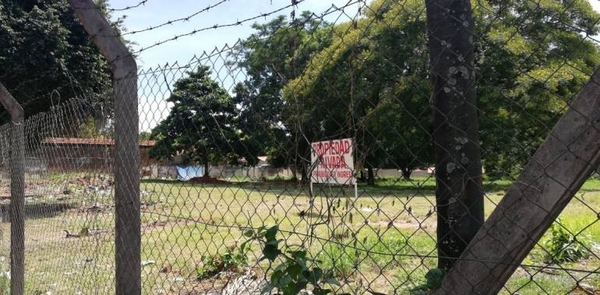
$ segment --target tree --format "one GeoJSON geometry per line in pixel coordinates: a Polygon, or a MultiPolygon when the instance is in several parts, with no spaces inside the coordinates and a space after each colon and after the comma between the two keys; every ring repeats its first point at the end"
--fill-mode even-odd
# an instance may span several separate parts
{"type": "Polygon", "coordinates": [[[332,44],[314,55],[304,73],[288,83],[284,91],[286,99],[291,110],[287,125],[296,127],[310,138],[329,138],[352,137],[356,139],[358,164],[368,170],[367,183],[374,184],[373,167],[401,169],[407,179],[414,168],[425,166],[432,162],[432,152],[429,134],[431,120],[427,102],[430,94],[428,79],[427,60],[422,57],[426,52],[425,17],[406,12],[423,10],[417,2],[409,1],[394,7],[383,1],[377,1],[365,10],[365,17],[353,23],[338,24],[334,29],[332,44]]]}
{"type": "Polygon", "coordinates": [[[175,83],[173,91],[167,101],[173,104],[170,114],[151,131],[151,139],[157,140],[156,144],[149,152],[150,156],[157,159],[163,159],[174,160],[176,156],[181,158],[183,164],[203,164],[206,174],[209,170],[209,163],[216,163],[221,161],[236,162],[238,155],[234,148],[239,138],[239,132],[235,127],[235,106],[231,97],[221,86],[210,77],[210,69],[206,66],[200,66],[194,71],[188,72],[186,77],[179,80],[175,83]]]}
{"type": "Polygon", "coordinates": [[[319,51],[329,43],[331,30],[325,30],[329,25],[309,12],[303,12],[300,17],[290,20],[284,16],[280,16],[265,24],[254,24],[255,33],[243,41],[232,56],[234,60],[233,64],[246,71],[248,78],[245,82],[236,86],[234,99],[240,108],[241,127],[245,136],[248,149],[253,151],[255,155],[264,154],[268,155],[270,163],[275,167],[285,167],[298,161],[294,152],[294,142],[298,141],[297,136],[292,133],[293,129],[286,125],[287,110],[281,91],[287,82],[301,74],[313,53],[319,51]]]}
{"type": "MultiPolygon", "coordinates": [[[[24,108],[27,117],[49,110],[52,105],[57,105],[74,97],[78,97],[95,106],[100,106],[104,111],[103,118],[97,117],[98,125],[103,125],[112,114],[111,75],[107,63],[76,18],[67,1],[33,0],[4,0],[0,4],[0,79],[24,108]]],[[[107,16],[107,0],[96,2],[107,16]]],[[[5,123],[9,118],[2,114],[0,120],[5,123]]],[[[115,21],[115,28],[121,29],[120,21],[115,21]]]]}
{"type": "Polygon", "coordinates": [[[432,102],[433,110],[433,137],[436,161],[435,170],[436,185],[437,229],[438,268],[449,270],[484,223],[484,210],[481,163],[475,82],[473,32],[470,28],[475,27],[469,0],[450,0],[436,1],[430,0],[426,3],[431,69],[431,77],[433,88],[432,102]]]}
{"type": "MultiPolygon", "coordinates": [[[[463,153],[449,155],[452,159],[444,159],[439,149],[450,144],[438,142],[437,172],[444,175],[443,170],[466,176],[461,183],[462,208],[454,213],[469,215],[473,218],[450,219],[452,212],[437,212],[441,223],[438,229],[439,244],[453,237],[463,239],[439,251],[448,258],[439,261],[440,268],[448,268],[461,253],[483,216],[480,175],[474,148],[479,144],[482,150],[483,162],[488,173],[498,176],[514,175],[527,160],[568,105],[569,99],[579,91],[600,62],[600,50],[588,37],[599,33],[599,16],[586,1],[570,1],[568,6],[557,0],[545,0],[534,3],[527,1],[478,1],[473,10],[473,59],[475,72],[470,66],[469,78],[477,90],[480,133],[479,143],[472,129],[478,124],[467,126],[458,123],[465,136],[456,139],[463,143],[466,138],[469,147],[464,153],[470,157],[467,164],[461,162],[463,153]],[[458,163],[448,162],[459,159],[458,163]]],[[[432,124],[431,93],[437,102],[441,92],[453,91],[430,83],[429,64],[428,32],[439,29],[437,24],[426,31],[425,3],[419,0],[396,2],[377,0],[365,9],[365,16],[350,23],[342,23],[335,26],[331,44],[313,56],[302,74],[288,82],[284,90],[289,115],[287,125],[310,138],[356,137],[358,158],[366,168],[396,165],[408,175],[410,168],[433,163],[432,133],[449,129],[438,129],[443,123],[440,108],[447,112],[452,105],[436,106],[436,124],[432,124]]],[[[438,182],[438,211],[454,199],[439,188],[446,184],[438,182]]],[[[447,57],[453,61],[467,60],[470,56],[460,54],[447,57]]],[[[463,114],[457,110],[456,119],[463,115],[476,118],[472,108],[463,114]]],[[[448,185],[455,194],[459,187],[454,177],[448,185]]],[[[466,93],[469,103],[474,104],[473,92],[466,93]]],[[[455,66],[454,74],[467,74],[455,66]]],[[[436,36],[439,41],[453,36],[436,36]]]]}
{"type": "MultiPolygon", "coordinates": [[[[432,131],[431,119],[426,118],[432,111],[429,105],[430,90],[428,69],[424,4],[414,1],[404,1],[400,4],[379,0],[364,8],[366,16],[351,23],[342,23],[335,26],[331,44],[315,54],[302,74],[288,83],[285,90],[289,113],[287,125],[302,130],[307,137],[316,136],[321,138],[345,136],[356,136],[358,144],[357,150],[364,167],[396,167],[408,175],[411,169],[433,163],[433,148],[430,135],[432,131]],[[388,94],[400,104],[387,120],[378,105],[388,94]],[[384,122],[406,120],[393,131],[384,122]],[[391,153],[390,145],[397,153],[391,153]]],[[[526,1],[481,1],[474,7],[476,88],[478,92],[483,163],[488,175],[495,177],[514,176],[526,162],[567,106],[569,100],[580,88],[600,62],[598,47],[586,37],[598,33],[598,15],[586,1],[575,1],[565,8],[561,1],[545,0],[538,6],[526,1]]]]}
{"type": "Polygon", "coordinates": [[[475,47],[477,74],[477,88],[481,112],[480,123],[484,167],[487,175],[495,178],[516,176],[543,140],[545,136],[565,110],[570,100],[587,81],[600,62],[600,52],[597,45],[586,37],[598,34],[600,26],[596,23],[600,15],[594,11],[587,0],[568,1],[568,5],[559,0],[544,0],[537,3],[526,1],[482,1],[474,8],[476,31],[481,32],[475,40],[475,47]]]}

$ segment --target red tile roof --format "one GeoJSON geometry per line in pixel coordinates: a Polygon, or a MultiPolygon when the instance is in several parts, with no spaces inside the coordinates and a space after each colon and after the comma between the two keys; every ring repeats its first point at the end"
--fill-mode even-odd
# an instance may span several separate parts
{"type": "MultiPolygon", "coordinates": [[[[69,138],[49,137],[51,138],[46,138],[41,142],[44,144],[48,144],[71,145],[103,145],[110,146],[114,145],[114,139],[92,138],[69,138]]],[[[155,145],[157,141],[151,140],[141,140],[139,144],[140,147],[151,147],[155,145]]]]}

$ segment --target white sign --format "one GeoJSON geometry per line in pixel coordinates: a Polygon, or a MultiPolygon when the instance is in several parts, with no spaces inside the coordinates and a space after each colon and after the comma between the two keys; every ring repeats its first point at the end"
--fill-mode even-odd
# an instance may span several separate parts
{"type": "Polygon", "coordinates": [[[328,141],[324,141],[311,143],[311,161],[312,165],[311,180],[312,183],[347,184],[355,184],[354,172],[353,149],[352,139],[349,138],[345,139],[341,139],[328,141]]]}

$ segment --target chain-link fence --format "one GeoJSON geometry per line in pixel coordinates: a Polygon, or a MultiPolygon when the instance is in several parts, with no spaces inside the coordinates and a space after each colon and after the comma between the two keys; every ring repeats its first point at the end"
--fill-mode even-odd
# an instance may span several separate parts
{"type": "MultiPolygon", "coordinates": [[[[27,294],[101,294],[115,292],[115,273],[134,275],[141,266],[142,294],[238,294],[319,292],[370,294],[491,292],[531,294],[595,293],[600,289],[599,181],[596,174],[598,113],[595,71],[600,63],[600,45],[594,37],[600,30],[600,16],[587,1],[474,1],[372,1],[354,1],[319,12],[301,12],[288,5],[291,15],[263,14],[264,18],[252,18],[254,33],[233,45],[199,55],[186,63],[179,62],[137,72],[140,142],[114,147],[136,132],[134,126],[119,125],[126,116],[134,116],[135,108],[116,103],[115,116],[86,99],[75,99],[26,120],[26,210],[25,245],[27,294]],[[136,236],[119,235],[118,225],[136,227],[140,222],[141,264],[115,249],[137,240],[136,236]],[[137,181],[115,180],[115,167],[133,159],[140,160],[139,171],[129,179],[142,178],[137,199],[137,181]],[[496,288],[485,280],[491,277],[502,284],[496,288]],[[125,198],[115,202],[116,186],[125,198]],[[140,217],[129,207],[139,203],[140,217]]],[[[5,126],[0,129],[0,164],[7,170],[10,130],[5,126]]],[[[2,220],[6,222],[9,175],[2,173],[2,220]]],[[[122,75],[116,79],[117,100],[133,83],[122,75]]],[[[9,253],[8,223],[2,223],[2,252],[9,253]]],[[[6,253],[2,273],[9,267],[6,253]]]]}
{"type": "MultiPolygon", "coordinates": [[[[25,294],[68,293],[88,294],[90,289],[102,293],[113,291],[114,268],[113,255],[114,226],[112,198],[113,192],[112,159],[113,141],[108,130],[91,134],[92,128],[103,116],[100,108],[89,104],[89,99],[74,99],[63,103],[48,112],[38,114],[27,119],[24,124],[25,136],[25,211],[25,294]]],[[[2,258],[3,280],[10,278],[8,252],[10,254],[9,231],[10,174],[2,173],[2,258]]],[[[3,154],[2,158],[3,168],[7,173],[13,146],[8,145],[11,131],[10,125],[4,125],[1,132],[3,154]]],[[[9,285],[3,282],[2,293],[8,292],[9,285]]]]}

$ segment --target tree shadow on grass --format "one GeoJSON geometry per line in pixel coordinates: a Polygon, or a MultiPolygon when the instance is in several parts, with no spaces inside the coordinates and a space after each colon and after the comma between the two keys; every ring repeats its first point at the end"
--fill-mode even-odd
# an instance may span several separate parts
{"type": "MultiPolygon", "coordinates": [[[[75,207],[75,205],[71,202],[64,202],[60,203],[45,203],[25,204],[25,219],[33,219],[50,218],[55,217],[60,214],[66,211],[75,207]]],[[[0,204],[0,219],[2,223],[10,222],[10,204],[0,204]]]]}

